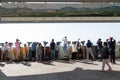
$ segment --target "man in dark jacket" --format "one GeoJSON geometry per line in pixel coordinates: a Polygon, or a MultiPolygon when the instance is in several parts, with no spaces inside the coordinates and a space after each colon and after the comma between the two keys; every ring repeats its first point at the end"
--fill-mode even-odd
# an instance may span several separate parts
{"type": "Polygon", "coordinates": [[[92,51],[92,43],[89,39],[86,45],[87,49],[87,59],[89,62],[89,54],[91,54],[92,58],[95,59],[94,55],[92,51]]]}
{"type": "Polygon", "coordinates": [[[50,43],[51,55],[51,59],[55,59],[55,43],[53,38],[51,43],[50,43]]]}
{"type": "Polygon", "coordinates": [[[102,56],[101,55],[102,49],[102,43],[101,39],[98,39],[97,43],[98,51],[98,57],[102,56]]]}
{"type": "Polygon", "coordinates": [[[108,41],[108,46],[110,54],[110,62],[115,64],[115,51],[116,41],[112,39],[114,38],[112,37],[110,37],[110,41],[108,41]]]}

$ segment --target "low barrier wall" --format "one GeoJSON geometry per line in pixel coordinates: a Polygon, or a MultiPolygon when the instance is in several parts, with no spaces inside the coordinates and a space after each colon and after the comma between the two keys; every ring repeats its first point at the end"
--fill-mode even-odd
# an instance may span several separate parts
{"type": "MultiPolygon", "coordinates": [[[[16,49],[13,47],[9,49],[9,53],[8,58],[9,56],[10,60],[14,60],[16,55],[16,49]]],[[[50,49],[49,47],[46,47],[46,51],[44,55],[44,48],[43,46],[42,51],[43,55],[42,53],[43,60],[45,56],[46,57],[49,59],[51,58],[51,54],[50,49]]],[[[86,48],[87,47],[83,46],[81,48],[81,53],[80,53],[82,58],[86,58],[86,48]]],[[[61,59],[62,59],[65,54],[64,55],[63,47],[60,47],[59,53],[58,54],[58,58],[61,59]]],[[[98,51],[97,46],[93,46],[92,50],[95,57],[97,57],[98,53],[98,51]]],[[[4,59],[4,51],[1,47],[0,49],[0,60],[3,61],[4,59]]],[[[116,57],[120,57],[120,50],[119,46],[118,46],[115,51],[116,53],[116,57]]],[[[68,55],[71,56],[72,52],[72,51],[71,47],[68,47],[68,55]]],[[[23,60],[23,56],[24,52],[23,54],[23,49],[22,47],[20,52],[21,60],[23,60]]],[[[29,58],[31,58],[31,51],[29,47],[28,49],[28,53],[27,53],[29,58]]],[[[77,54],[77,56],[78,56],[78,55],[77,54]]]]}

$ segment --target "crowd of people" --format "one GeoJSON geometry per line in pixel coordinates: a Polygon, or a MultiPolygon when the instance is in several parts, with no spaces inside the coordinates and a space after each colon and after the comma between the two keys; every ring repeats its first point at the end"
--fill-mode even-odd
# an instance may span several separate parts
{"type": "MultiPolygon", "coordinates": [[[[30,48],[29,46],[28,48],[27,44],[24,44],[24,47],[22,47],[22,50],[21,49],[21,43],[19,39],[16,39],[15,46],[15,47],[12,51],[11,53],[11,51],[9,43],[7,42],[4,43],[3,50],[1,48],[0,52],[0,56],[1,55],[3,54],[3,56],[1,56],[0,57],[0,59],[4,61],[10,61],[10,56],[13,52],[14,53],[15,59],[20,60],[21,60],[21,51],[22,51],[22,56],[23,60],[29,60],[41,62],[43,61],[43,58],[45,54],[44,55],[45,50],[44,52],[45,48],[43,51],[43,47],[41,43],[39,43],[33,42],[30,48]],[[31,56],[29,56],[29,53],[31,53],[31,56]],[[2,59],[1,57],[2,57],[3,57],[2,59]]],[[[109,68],[110,71],[112,69],[109,64],[109,59],[110,61],[110,62],[114,64],[116,63],[115,60],[115,50],[116,42],[114,38],[112,37],[111,37],[104,42],[99,38],[97,42],[98,55],[97,57],[101,59],[103,59],[102,70],[104,70],[105,64],[107,64],[109,68]]],[[[85,54],[83,51],[82,47],[80,46],[82,46],[79,38],[77,41],[72,41],[72,46],[68,46],[70,43],[67,38],[67,36],[65,36],[62,40],[64,44],[63,47],[63,51],[65,56],[69,56],[69,58],[73,60],[79,59],[83,59],[83,55],[85,54]],[[70,51],[72,53],[69,55],[70,51]]],[[[57,60],[59,58],[60,48],[60,43],[62,42],[57,42],[56,44],[53,38],[50,43],[49,49],[50,51],[50,58],[48,59],[53,60],[57,60]]],[[[96,60],[96,58],[94,54],[93,55],[92,47],[93,45],[91,41],[89,39],[86,44],[86,58],[89,62],[90,60],[90,54],[92,59],[93,57],[93,60],[96,60]]]]}

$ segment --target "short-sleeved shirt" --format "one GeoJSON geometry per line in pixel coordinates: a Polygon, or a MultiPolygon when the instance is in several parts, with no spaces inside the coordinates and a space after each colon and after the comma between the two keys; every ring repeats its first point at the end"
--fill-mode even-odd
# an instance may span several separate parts
{"type": "Polygon", "coordinates": [[[16,42],[15,44],[17,52],[18,51],[20,51],[20,42],[16,42]]]}

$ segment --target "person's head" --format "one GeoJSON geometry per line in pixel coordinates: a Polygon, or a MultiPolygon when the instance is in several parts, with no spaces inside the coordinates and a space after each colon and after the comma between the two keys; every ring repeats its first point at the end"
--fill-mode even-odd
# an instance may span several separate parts
{"type": "Polygon", "coordinates": [[[101,41],[101,38],[97,39],[100,41],[101,41]]]}
{"type": "Polygon", "coordinates": [[[107,47],[107,42],[104,42],[103,45],[105,47],[107,47]]]}
{"type": "Polygon", "coordinates": [[[76,44],[76,41],[73,43],[76,44]]]}
{"type": "Polygon", "coordinates": [[[52,39],[52,42],[54,42],[54,39],[52,39]]]}
{"type": "Polygon", "coordinates": [[[90,40],[87,41],[90,42],[90,40]]]}
{"type": "Polygon", "coordinates": [[[111,42],[113,39],[113,37],[108,38],[110,39],[111,42]]]}
{"type": "Polygon", "coordinates": [[[38,46],[41,46],[41,43],[39,43],[38,46]]]}
{"type": "Polygon", "coordinates": [[[65,40],[67,37],[68,36],[65,36],[65,40]]]}
{"type": "Polygon", "coordinates": [[[20,39],[16,39],[16,42],[20,41],[18,40],[20,39]]]}
{"type": "Polygon", "coordinates": [[[5,43],[6,44],[8,44],[7,40],[5,43]]]}
{"type": "Polygon", "coordinates": [[[24,47],[28,46],[26,45],[28,44],[24,44],[24,47]]]}
{"type": "Polygon", "coordinates": [[[108,39],[105,40],[108,42],[108,39]]]}

